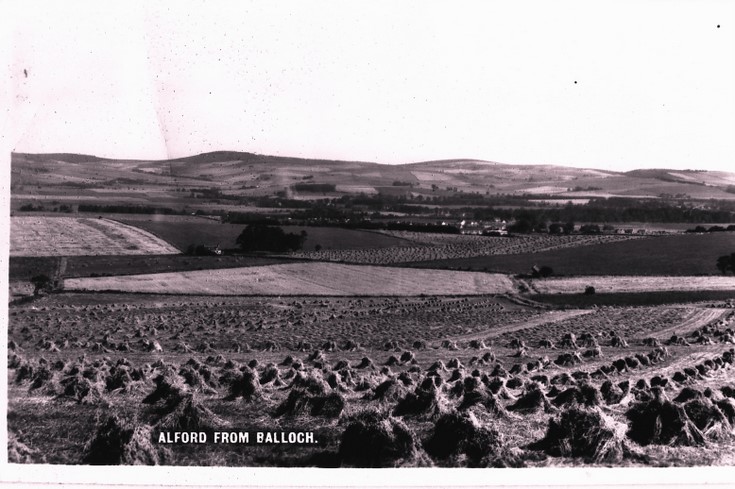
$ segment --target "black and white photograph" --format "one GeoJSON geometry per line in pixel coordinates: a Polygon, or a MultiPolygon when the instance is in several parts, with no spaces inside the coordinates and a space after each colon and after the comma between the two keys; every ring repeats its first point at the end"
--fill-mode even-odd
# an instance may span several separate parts
{"type": "Polygon", "coordinates": [[[735,466],[735,8],[731,1],[331,2],[6,2],[4,112],[3,243],[3,406],[8,465],[17,476],[72,468],[80,475],[101,466],[149,465],[217,470],[279,468],[283,478],[306,467],[339,479],[357,469],[389,468],[431,484],[434,476],[513,481],[516,473],[613,468],[709,468],[711,475],[735,466]]]}

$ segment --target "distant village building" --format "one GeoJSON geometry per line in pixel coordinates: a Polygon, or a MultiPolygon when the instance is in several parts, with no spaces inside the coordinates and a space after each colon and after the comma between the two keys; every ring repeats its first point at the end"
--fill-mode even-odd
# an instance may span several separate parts
{"type": "Polygon", "coordinates": [[[491,221],[470,221],[464,220],[460,222],[459,226],[461,235],[471,235],[500,236],[508,234],[506,221],[498,219],[491,221]]]}

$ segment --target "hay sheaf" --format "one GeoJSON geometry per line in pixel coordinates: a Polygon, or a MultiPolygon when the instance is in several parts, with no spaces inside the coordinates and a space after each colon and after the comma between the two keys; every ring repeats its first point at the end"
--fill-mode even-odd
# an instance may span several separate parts
{"type": "Polygon", "coordinates": [[[730,433],[732,427],[730,422],[719,406],[705,397],[698,397],[687,401],[684,405],[684,409],[688,417],[705,436],[712,439],[721,439],[730,433]]]}
{"type": "Polygon", "coordinates": [[[174,372],[166,371],[154,380],[156,386],[153,391],[142,400],[142,403],[152,405],[158,410],[168,412],[188,393],[188,388],[183,382],[181,378],[177,376],[174,372]]]}
{"type": "Polygon", "coordinates": [[[493,428],[481,425],[472,413],[449,412],[439,417],[430,436],[424,444],[427,453],[436,459],[453,459],[460,465],[467,465],[471,467],[480,466],[482,460],[496,454],[502,447],[501,437],[498,431],[493,428]]]}
{"type": "Polygon", "coordinates": [[[529,449],[542,451],[549,455],[559,457],[578,457],[587,459],[593,463],[610,464],[619,464],[623,459],[627,450],[624,439],[626,426],[617,422],[596,407],[590,408],[575,406],[561,412],[558,418],[550,420],[546,434],[544,438],[529,445],[529,449]]]}
{"type": "Polygon", "coordinates": [[[101,385],[98,383],[94,383],[79,373],[72,375],[63,378],[60,383],[63,389],[59,396],[60,397],[72,398],[80,404],[98,404],[105,401],[101,385]]]}
{"type": "Polygon", "coordinates": [[[549,401],[544,393],[537,384],[533,384],[523,395],[521,395],[515,403],[507,406],[507,410],[526,414],[534,413],[542,410],[547,413],[553,412],[556,410],[549,401]]]}
{"type": "Polygon", "coordinates": [[[321,371],[314,369],[307,371],[298,371],[289,387],[293,389],[301,389],[313,394],[322,395],[329,391],[330,387],[324,378],[321,371]]]}
{"type": "Polygon", "coordinates": [[[152,441],[152,430],[150,426],[139,424],[135,418],[123,418],[114,414],[98,423],[94,434],[84,447],[81,463],[93,465],[157,465],[162,462],[162,454],[152,441]]]}
{"type": "Polygon", "coordinates": [[[501,418],[507,416],[507,412],[503,406],[491,392],[485,389],[469,390],[469,391],[465,389],[465,391],[461,401],[457,409],[460,411],[468,410],[477,406],[481,406],[489,413],[501,418]]]}
{"type": "Polygon", "coordinates": [[[705,437],[701,430],[690,420],[684,408],[667,399],[660,387],[650,389],[655,397],[651,400],[636,403],[625,413],[630,423],[627,436],[641,445],[698,446],[705,444],[705,437]]]}
{"type": "Polygon", "coordinates": [[[174,406],[172,411],[164,416],[155,426],[155,428],[167,430],[180,431],[195,431],[210,430],[226,426],[225,421],[220,418],[211,411],[196,400],[192,394],[188,394],[180,400],[178,404],[174,406]]]}
{"type": "Polygon", "coordinates": [[[396,379],[388,379],[380,384],[374,389],[371,397],[376,400],[383,402],[395,402],[405,397],[409,391],[408,390],[403,382],[396,379]]]}
{"type": "Polygon", "coordinates": [[[275,413],[275,417],[304,415],[319,416],[329,418],[338,418],[346,406],[346,401],[343,395],[337,392],[329,392],[324,388],[319,389],[318,391],[310,390],[309,387],[297,387],[292,389],[288,396],[282,403],[277,406],[275,413]]]}
{"type": "Polygon", "coordinates": [[[257,374],[253,370],[248,367],[242,367],[241,371],[230,383],[228,395],[225,399],[232,400],[242,397],[244,400],[249,402],[262,397],[262,389],[257,374]]]}
{"type": "Polygon", "coordinates": [[[430,464],[422,450],[415,434],[401,420],[385,415],[373,410],[366,410],[351,417],[346,428],[341,437],[338,455],[342,466],[369,468],[379,468],[405,466],[425,466],[430,464]]]}
{"type": "Polygon", "coordinates": [[[434,385],[424,382],[412,392],[408,392],[395,406],[392,414],[396,416],[411,416],[432,418],[439,415],[445,411],[445,401],[441,398],[439,390],[434,385]]]}
{"type": "Polygon", "coordinates": [[[559,393],[552,402],[556,407],[567,407],[575,405],[594,406],[598,406],[602,403],[601,394],[592,384],[583,383],[578,386],[573,386],[559,393]]]}

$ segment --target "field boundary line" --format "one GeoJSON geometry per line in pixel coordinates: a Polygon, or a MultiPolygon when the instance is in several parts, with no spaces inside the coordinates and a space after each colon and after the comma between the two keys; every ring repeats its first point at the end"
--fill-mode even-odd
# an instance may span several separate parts
{"type": "Polygon", "coordinates": [[[116,219],[106,217],[102,217],[102,219],[118,223],[121,225],[136,229],[142,232],[146,233],[159,239],[173,248],[179,251],[179,254],[184,254],[184,250],[181,249],[175,245],[152,231],[146,230],[137,226],[134,226],[126,222],[116,219]]]}

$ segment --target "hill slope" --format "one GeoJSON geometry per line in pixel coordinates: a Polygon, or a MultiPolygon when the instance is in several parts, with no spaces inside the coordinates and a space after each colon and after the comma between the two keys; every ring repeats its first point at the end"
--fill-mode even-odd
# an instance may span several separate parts
{"type": "Polygon", "coordinates": [[[663,194],[685,196],[697,199],[735,199],[735,194],[725,192],[728,186],[735,184],[735,173],[701,171],[637,170],[626,173],[545,165],[512,165],[469,159],[432,161],[399,165],[268,156],[242,152],[219,151],[183,158],[156,161],[114,160],[85,155],[59,154],[34,155],[17,153],[12,155],[12,188],[14,193],[21,194],[33,187],[56,187],[139,190],[189,188],[215,188],[240,195],[269,195],[292,188],[294,184],[314,183],[335,185],[337,192],[370,193],[400,191],[426,192],[441,191],[458,191],[497,194],[505,193],[539,195],[552,195],[558,198],[569,198],[622,196],[658,198],[663,194]]]}

